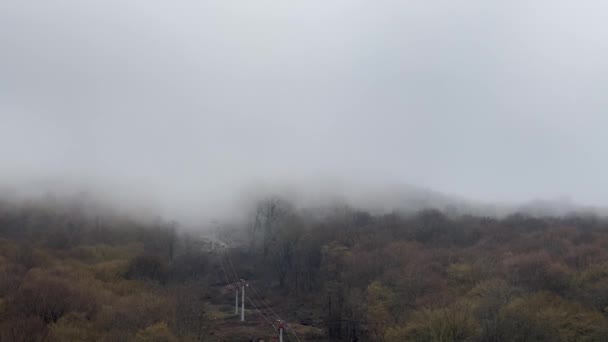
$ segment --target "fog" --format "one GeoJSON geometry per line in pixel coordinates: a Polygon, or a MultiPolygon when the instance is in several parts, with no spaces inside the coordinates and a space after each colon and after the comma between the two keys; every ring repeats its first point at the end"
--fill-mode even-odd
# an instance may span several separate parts
{"type": "Polygon", "coordinates": [[[591,206],[608,206],[608,162],[605,157],[608,98],[605,93],[608,82],[608,25],[604,19],[608,6],[602,1],[384,1],[117,1],[32,1],[2,0],[0,4],[0,182],[8,192],[66,189],[100,191],[128,206],[154,206],[167,215],[192,218],[226,214],[253,189],[303,191],[310,200],[319,197],[365,198],[371,204],[376,194],[394,189],[404,192],[433,191],[482,203],[517,203],[542,198],[563,198],[591,206]]]}

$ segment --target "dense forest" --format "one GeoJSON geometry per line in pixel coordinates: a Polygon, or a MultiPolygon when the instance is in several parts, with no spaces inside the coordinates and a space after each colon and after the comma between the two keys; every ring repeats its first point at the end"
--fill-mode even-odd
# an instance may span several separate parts
{"type": "Polygon", "coordinates": [[[285,341],[608,341],[608,220],[590,214],[574,214],[561,217],[534,217],[517,213],[501,218],[449,214],[433,209],[408,214],[396,212],[377,214],[345,206],[311,209],[297,208],[280,197],[268,197],[254,207],[246,224],[222,224],[200,231],[182,228],[175,221],[136,218],[105,211],[91,210],[78,201],[61,203],[38,200],[21,202],[5,201],[0,204],[0,341],[227,341],[274,340],[278,317],[287,322],[285,341]],[[234,283],[242,278],[248,281],[245,320],[241,323],[235,309],[234,283]]]}

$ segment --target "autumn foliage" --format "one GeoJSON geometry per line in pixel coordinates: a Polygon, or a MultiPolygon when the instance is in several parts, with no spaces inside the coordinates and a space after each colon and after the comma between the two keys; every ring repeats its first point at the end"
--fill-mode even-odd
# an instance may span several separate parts
{"type": "MultiPolygon", "coordinates": [[[[540,218],[520,214],[502,218],[446,215],[437,209],[410,214],[393,213],[377,215],[345,207],[326,209],[321,213],[297,209],[276,197],[271,202],[261,203],[250,223],[223,227],[217,235],[233,244],[218,252],[205,248],[195,235],[178,230],[176,223],[159,219],[143,221],[121,216],[85,212],[82,208],[32,202],[0,205],[0,341],[239,341],[241,337],[232,318],[234,296],[225,293],[227,257],[236,264],[236,272],[249,280],[276,312],[302,329],[302,340],[335,341],[491,341],[608,341],[608,220],[591,215],[540,218]]],[[[261,330],[272,332],[259,317],[261,330]]]]}

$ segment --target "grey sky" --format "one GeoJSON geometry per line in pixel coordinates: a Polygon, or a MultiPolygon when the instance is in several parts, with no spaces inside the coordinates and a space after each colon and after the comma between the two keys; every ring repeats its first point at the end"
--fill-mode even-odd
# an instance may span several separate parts
{"type": "Polygon", "coordinates": [[[0,168],[5,180],[64,179],[145,190],[173,205],[213,202],[213,198],[236,193],[240,187],[253,181],[295,181],[320,178],[367,182],[405,182],[481,200],[525,200],[537,197],[570,196],[583,203],[608,205],[608,162],[606,156],[608,117],[608,30],[606,1],[359,1],[355,0],[309,1],[117,1],[42,1],[0,0],[0,168]]]}

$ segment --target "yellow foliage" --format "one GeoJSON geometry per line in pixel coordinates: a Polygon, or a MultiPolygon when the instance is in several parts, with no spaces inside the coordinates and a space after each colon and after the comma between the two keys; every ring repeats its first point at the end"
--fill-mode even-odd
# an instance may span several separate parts
{"type": "Polygon", "coordinates": [[[138,332],[135,338],[135,342],[175,342],[178,340],[175,336],[170,330],[165,322],[161,322],[143,329],[138,332]]]}
{"type": "Polygon", "coordinates": [[[104,329],[116,329],[136,332],[158,322],[168,321],[175,315],[173,303],[167,298],[147,292],[143,292],[138,294],[118,298],[116,301],[103,306],[97,316],[97,323],[104,329]]]}
{"type": "Polygon", "coordinates": [[[384,327],[393,322],[393,318],[390,309],[391,305],[394,303],[395,295],[390,289],[382,286],[379,282],[376,281],[368,286],[367,293],[367,320],[369,324],[371,332],[377,340],[384,334],[384,327]]]}
{"type": "Polygon", "coordinates": [[[585,285],[586,283],[593,282],[601,281],[607,279],[608,279],[608,262],[594,265],[581,272],[575,277],[574,281],[577,286],[585,285]]]}
{"type": "Polygon", "coordinates": [[[405,341],[438,342],[466,341],[471,339],[478,334],[479,328],[472,314],[470,305],[467,303],[457,303],[448,307],[434,310],[428,309],[424,309],[413,314],[405,327],[389,328],[386,332],[384,337],[386,342],[401,342],[405,341]]]}
{"type": "Polygon", "coordinates": [[[534,331],[538,334],[544,334],[556,341],[595,341],[601,330],[608,323],[602,315],[598,312],[592,311],[587,309],[578,303],[568,301],[552,293],[546,292],[542,292],[528,296],[515,299],[503,309],[503,315],[517,322],[520,321],[526,322],[523,326],[534,331]]]}
{"type": "Polygon", "coordinates": [[[49,330],[49,341],[66,342],[76,342],[97,341],[101,335],[93,329],[92,325],[82,314],[70,313],[61,318],[60,320],[55,323],[50,325],[49,330]]]}
{"type": "Polygon", "coordinates": [[[113,260],[97,263],[93,265],[89,266],[92,272],[96,278],[105,282],[111,282],[120,281],[126,271],[128,263],[128,259],[123,260],[113,260]]]}
{"type": "Polygon", "coordinates": [[[118,260],[129,260],[143,251],[143,245],[140,243],[130,243],[122,246],[112,246],[104,244],[100,244],[76,247],[69,251],[69,257],[78,260],[89,263],[97,263],[118,260]]]}
{"type": "Polygon", "coordinates": [[[472,285],[475,281],[475,271],[473,265],[469,263],[454,263],[449,265],[447,269],[447,273],[448,277],[453,283],[466,286],[472,285]]]}

